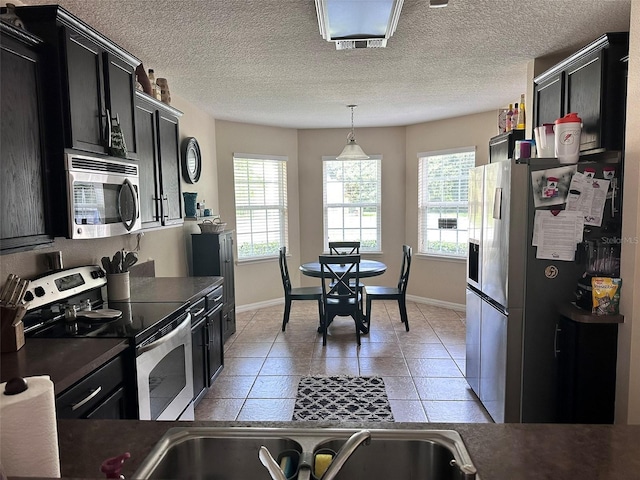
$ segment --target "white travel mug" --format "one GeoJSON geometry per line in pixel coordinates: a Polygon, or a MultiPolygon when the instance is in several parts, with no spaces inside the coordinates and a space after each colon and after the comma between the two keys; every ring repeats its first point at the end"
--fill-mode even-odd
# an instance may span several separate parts
{"type": "Polygon", "coordinates": [[[555,121],[555,153],[560,163],[567,164],[574,164],[578,162],[579,158],[580,140],[582,124],[581,118],[575,113],[570,113],[555,121]]]}

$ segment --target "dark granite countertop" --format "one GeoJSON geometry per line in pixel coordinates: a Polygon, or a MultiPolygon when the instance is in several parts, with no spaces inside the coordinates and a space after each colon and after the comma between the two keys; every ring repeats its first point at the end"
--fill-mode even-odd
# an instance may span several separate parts
{"type": "Polygon", "coordinates": [[[145,303],[156,302],[190,302],[208,293],[215,288],[223,284],[223,277],[130,277],[131,295],[131,302],[141,302],[145,303]]]}
{"type": "Polygon", "coordinates": [[[16,376],[22,376],[49,375],[54,384],[55,394],[59,394],[126,349],[128,344],[126,339],[112,338],[99,339],[93,338],[74,339],[70,338],[53,339],[43,338],[27,338],[24,346],[17,352],[3,353],[0,358],[0,381],[4,382],[16,376]]]}
{"type": "MultiPolygon", "coordinates": [[[[640,426],[519,424],[425,424],[411,423],[351,424],[321,423],[323,427],[353,428],[452,429],[460,433],[482,480],[510,480],[545,479],[562,480],[587,479],[610,480],[630,477],[640,472],[640,426]]],[[[167,422],[112,420],[60,420],[58,425],[62,474],[64,478],[102,478],[98,468],[104,459],[129,451],[132,456],[125,463],[122,473],[129,479],[161,436],[171,427],[192,425],[221,427],[238,426],[300,428],[319,427],[317,422],[268,422],[258,423],[236,422],[167,422]]]]}

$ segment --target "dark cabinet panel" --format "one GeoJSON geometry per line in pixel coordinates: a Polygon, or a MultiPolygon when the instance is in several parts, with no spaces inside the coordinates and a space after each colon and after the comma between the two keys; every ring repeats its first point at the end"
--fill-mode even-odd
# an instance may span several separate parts
{"type": "Polygon", "coordinates": [[[563,423],[613,423],[614,419],[618,324],[596,324],[576,322],[562,316],[557,327],[558,388],[559,404],[559,421],[563,423]]]}
{"type": "Polygon", "coordinates": [[[534,123],[535,126],[540,126],[546,123],[554,123],[556,119],[562,117],[564,99],[563,76],[559,74],[553,76],[544,82],[535,86],[535,101],[537,108],[535,112],[534,123]]]}
{"type": "Polygon", "coordinates": [[[180,160],[178,144],[179,138],[179,117],[181,112],[153,99],[145,94],[136,91],[135,100],[135,118],[138,147],[138,160],[140,168],[140,206],[143,228],[183,223],[182,210],[181,187],[179,173],[180,160]]]}
{"type": "Polygon", "coordinates": [[[182,223],[182,205],[180,181],[179,142],[178,118],[166,114],[158,110],[159,153],[161,168],[162,212],[163,222],[165,225],[169,224],[182,223]]]}
{"type": "Polygon", "coordinates": [[[127,418],[127,402],[125,381],[124,362],[121,355],[111,360],[77,383],[60,394],[56,398],[56,412],[58,418],[76,419],[85,418],[112,418],[123,419],[127,418]]]}
{"type": "Polygon", "coordinates": [[[105,153],[105,146],[104,139],[106,128],[106,111],[103,102],[103,93],[102,50],[83,36],[69,31],[66,40],[69,105],[71,142],[68,146],[73,148],[101,153],[105,153]]]}
{"type": "Polygon", "coordinates": [[[159,175],[159,166],[157,160],[157,133],[155,125],[155,108],[148,102],[136,100],[136,124],[138,137],[139,157],[138,161],[140,180],[140,211],[142,226],[146,228],[161,225],[159,205],[160,194],[159,175]]]}
{"type": "Polygon", "coordinates": [[[192,234],[192,246],[193,266],[192,271],[194,276],[224,276],[222,323],[223,338],[225,342],[236,330],[235,310],[234,266],[233,257],[233,231],[225,231],[221,233],[201,234],[192,234]]]}
{"type": "Polygon", "coordinates": [[[222,326],[222,308],[218,308],[208,315],[207,322],[208,350],[208,386],[212,385],[215,379],[221,371],[223,367],[223,343],[224,345],[222,326]]]}
{"type": "Polygon", "coordinates": [[[553,123],[556,119],[572,112],[579,114],[583,124],[580,145],[580,152],[589,152],[605,150],[622,150],[626,103],[625,90],[620,88],[625,76],[626,64],[623,60],[628,54],[628,33],[607,33],[534,79],[534,127],[547,123],[553,123]]]}
{"type": "Polygon", "coordinates": [[[103,58],[106,64],[105,68],[107,71],[106,80],[107,84],[105,88],[106,102],[110,109],[110,114],[112,118],[116,118],[119,122],[120,128],[124,135],[129,158],[137,158],[138,150],[135,121],[135,103],[134,99],[135,77],[135,73],[131,66],[109,53],[105,53],[103,58]]]}
{"type": "Polygon", "coordinates": [[[38,80],[38,57],[33,50],[40,40],[17,31],[11,27],[1,24],[0,59],[0,103],[2,107],[0,117],[0,171],[0,210],[2,217],[0,224],[0,248],[3,254],[53,243],[53,237],[47,234],[47,217],[42,149],[43,142],[40,118],[40,90],[38,80]]]}
{"type": "Polygon", "coordinates": [[[587,150],[598,148],[601,143],[601,129],[602,115],[601,106],[602,84],[602,52],[586,57],[574,67],[566,70],[566,105],[565,112],[578,112],[583,124],[580,142],[580,150],[587,150]]]}
{"type": "Polygon", "coordinates": [[[208,385],[207,362],[208,335],[207,328],[207,322],[206,318],[201,318],[197,323],[192,326],[192,352],[193,374],[194,402],[194,407],[201,400],[205,393],[208,385]]]}

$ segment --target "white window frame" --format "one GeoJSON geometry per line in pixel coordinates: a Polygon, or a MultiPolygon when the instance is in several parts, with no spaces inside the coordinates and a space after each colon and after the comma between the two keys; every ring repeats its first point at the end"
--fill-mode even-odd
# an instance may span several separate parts
{"type": "Polygon", "coordinates": [[[344,240],[355,241],[361,241],[360,252],[373,252],[380,253],[382,250],[381,240],[382,236],[381,228],[382,222],[381,216],[382,208],[382,181],[381,177],[382,165],[382,155],[370,155],[369,160],[339,160],[334,156],[323,156],[323,218],[324,252],[329,251],[328,245],[329,241],[340,241],[344,240]],[[327,198],[328,176],[327,162],[371,162],[376,161],[377,174],[376,199],[373,203],[369,201],[357,202],[349,202],[329,204],[327,198]],[[376,247],[372,248],[367,246],[366,240],[362,239],[362,230],[369,230],[361,225],[347,229],[343,223],[341,229],[343,230],[341,238],[329,238],[328,211],[329,208],[350,208],[348,207],[376,209],[376,247]],[[345,235],[345,230],[361,230],[357,235],[345,235]]]}
{"type": "Polygon", "coordinates": [[[469,169],[475,167],[476,146],[444,150],[418,153],[418,253],[431,256],[463,259],[467,257],[468,243],[468,195],[464,195],[464,189],[468,191],[469,169]],[[437,181],[454,180],[458,182],[457,200],[446,200],[441,197],[437,200],[429,199],[429,190],[437,181]],[[443,171],[429,172],[429,162],[442,161],[448,156],[452,156],[451,161],[458,161],[457,172],[443,171]],[[442,217],[443,209],[456,212],[442,217]],[[453,250],[444,245],[454,243],[457,247],[453,250]],[[434,239],[437,235],[439,248],[434,248],[434,239]],[[447,222],[443,218],[455,218],[455,221],[447,222]],[[452,242],[446,238],[456,236],[456,241],[452,242]],[[434,223],[437,214],[440,222],[434,223]],[[455,223],[455,228],[447,227],[455,223]],[[466,223],[463,219],[466,210],[466,223]],[[472,154],[470,159],[468,154],[472,154]]]}
{"type": "Polygon", "coordinates": [[[249,261],[273,258],[277,258],[280,246],[288,246],[287,172],[287,165],[288,157],[284,156],[266,155],[239,153],[233,153],[234,189],[236,220],[236,242],[237,258],[239,263],[249,261]],[[249,177],[248,169],[240,179],[240,169],[243,164],[254,166],[254,173],[262,168],[262,176],[256,180],[249,177]],[[279,228],[275,229],[269,227],[269,212],[273,215],[275,211],[278,219],[279,228]],[[271,199],[267,198],[267,183],[277,187],[275,195],[271,195],[271,199]],[[273,251],[264,252],[265,248],[260,248],[261,242],[267,245],[274,243],[273,251]],[[264,167],[270,167],[271,178],[265,179],[264,167]],[[249,216],[248,223],[243,221],[243,211],[248,211],[249,216]],[[244,245],[248,245],[249,253],[244,253],[244,245]]]}

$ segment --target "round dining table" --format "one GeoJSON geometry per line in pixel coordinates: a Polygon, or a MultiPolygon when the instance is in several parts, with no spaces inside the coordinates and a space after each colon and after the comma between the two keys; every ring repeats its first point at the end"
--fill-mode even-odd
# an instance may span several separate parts
{"type": "MultiPolygon", "coordinates": [[[[387,268],[384,263],[371,260],[360,260],[359,274],[360,278],[372,277],[384,274],[387,268]]],[[[305,275],[313,277],[321,278],[322,274],[321,270],[320,263],[316,261],[303,264],[299,267],[300,271],[305,275]]],[[[345,273],[346,267],[342,266],[336,266],[332,269],[337,273],[345,273]]],[[[355,271],[352,275],[348,276],[355,276],[355,271]]]]}
{"type": "MultiPolygon", "coordinates": [[[[360,279],[382,275],[386,270],[386,265],[382,262],[370,260],[360,260],[359,275],[360,279]]],[[[299,268],[303,274],[311,277],[322,278],[322,274],[321,267],[319,262],[309,262],[301,265],[299,268]]],[[[357,326],[364,335],[370,330],[365,322],[366,317],[362,311],[360,318],[357,322],[357,326]]],[[[333,265],[332,268],[337,274],[345,273],[348,267],[339,265],[333,265]]],[[[355,271],[351,272],[347,272],[347,276],[350,278],[355,276],[355,271]]],[[[318,332],[322,332],[322,325],[318,328],[318,332]]],[[[328,323],[332,323],[330,319],[328,323]]]]}

